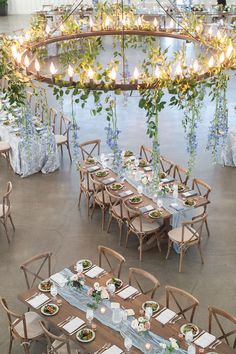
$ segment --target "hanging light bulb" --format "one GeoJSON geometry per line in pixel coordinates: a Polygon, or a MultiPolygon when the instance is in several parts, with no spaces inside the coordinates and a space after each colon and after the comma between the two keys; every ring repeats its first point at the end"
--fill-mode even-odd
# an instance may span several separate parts
{"type": "Polygon", "coordinates": [[[139,16],[137,20],[137,23],[138,27],[141,27],[142,23],[142,18],[139,16]]]}
{"type": "Polygon", "coordinates": [[[50,67],[50,72],[53,76],[54,75],[57,73],[57,69],[56,69],[54,64],[55,63],[51,62],[50,67]]]}
{"type": "Polygon", "coordinates": [[[26,32],[25,36],[25,40],[27,43],[30,39],[30,36],[28,32],[26,32]]]}
{"type": "Polygon", "coordinates": [[[108,29],[109,29],[110,23],[110,18],[107,16],[105,20],[105,28],[108,29]]]}
{"type": "Polygon", "coordinates": [[[133,76],[136,82],[138,82],[138,80],[140,76],[139,72],[136,66],[134,70],[133,76]]]}
{"type": "Polygon", "coordinates": [[[157,29],[158,23],[157,19],[155,16],[153,23],[153,24],[155,28],[156,29],[157,29]]]}
{"type": "Polygon", "coordinates": [[[217,39],[220,41],[222,39],[222,35],[220,30],[218,30],[217,33],[217,39]]]}
{"type": "Polygon", "coordinates": [[[215,64],[215,61],[212,55],[211,58],[209,60],[208,64],[209,68],[213,68],[215,64]]]}
{"type": "Polygon", "coordinates": [[[161,76],[161,72],[159,66],[157,65],[155,69],[155,76],[156,78],[160,78],[161,76]]]}
{"type": "Polygon", "coordinates": [[[73,81],[74,70],[72,66],[69,64],[68,69],[68,75],[70,79],[71,84],[73,81]]]}
{"type": "Polygon", "coordinates": [[[173,18],[172,20],[171,18],[170,23],[169,25],[170,29],[174,29],[175,25],[173,18]]]}
{"type": "Polygon", "coordinates": [[[60,31],[63,32],[64,32],[65,28],[63,24],[61,24],[60,27],[60,31]]]}
{"type": "Polygon", "coordinates": [[[45,30],[46,34],[49,36],[51,30],[48,24],[47,23],[45,30]]]}
{"type": "Polygon", "coordinates": [[[13,58],[16,60],[17,56],[18,52],[17,54],[17,49],[16,45],[12,45],[11,49],[13,58]]]}
{"type": "Polygon", "coordinates": [[[109,74],[108,76],[109,76],[111,80],[115,81],[116,79],[117,74],[115,68],[112,68],[112,69],[109,74]]]}
{"type": "Polygon", "coordinates": [[[38,76],[39,74],[40,68],[40,64],[38,60],[36,58],[35,63],[35,69],[37,73],[38,76]]]}
{"type": "Polygon", "coordinates": [[[219,63],[222,64],[224,63],[225,59],[225,54],[226,53],[222,52],[219,58],[219,63]]]}
{"type": "Polygon", "coordinates": [[[197,25],[196,27],[196,31],[198,34],[201,30],[201,29],[200,25],[197,25]]]}
{"type": "Polygon", "coordinates": [[[193,70],[196,74],[199,70],[199,64],[197,59],[196,59],[193,64],[193,70]]]}
{"type": "Polygon", "coordinates": [[[17,54],[16,60],[19,66],[21,63],[22,55],[19,51],[17,54]]]}
{"type": "Polygon", "coordinates": [[[21,37],[20,35],[19,40],[20,45],[23,45],[24,41],[24,39],[22,35],[21,37]]]}
{"type": "Polygon", "coordinates": [[[175,73],[176,76],[180,76],[181,78],[182,74],[182,70],[181,63],[179,62],[176,68],[175,73]]]}
{"type": "Polygon", "coordinates": [[[231,43],[230,43],[228,47],[227,48],[226,52],[226,56],[229,60],[233,52],[233,47],[231,43]]]}
{"type": "Polygon", "coordinates": [[[209,27],[208,34],[208,35],[211,39],[213,32],[213,31],[212,27],[209,27]]]}
{"type": "Polygon", "coordinates": [[[26,55],[24,59],[24,65],[26,69],[26,74],[28,74],[28,69],[29,65],[30,65],[28,56],[26,55]]]}
{"type": "Polygon", "coordinates": [[[90,80],[91,81],[92,81],[95,73],[93,69],[91,68],[89,68],[87,72],[87,75],[90,80]]]}
{"type": "Polygon", "coordinates": [[[92,17],[90,17],[89,21],[90,31],[94,30],[93,29],[94,24],[93,21],[92,17]]]}

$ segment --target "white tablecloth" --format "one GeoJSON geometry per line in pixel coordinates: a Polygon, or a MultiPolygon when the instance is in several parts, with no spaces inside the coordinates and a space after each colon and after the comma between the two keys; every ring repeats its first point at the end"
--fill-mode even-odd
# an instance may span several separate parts
{"type": "Polygon", "coordinates": [[[55,141],[55,137],[52,132],[48,132],[47,129],[40,132],[36,132],[31,136],[30,140],[30,144],[27,146],[24,142],[21,137],[16,136],[16,133],[11,132],[12,126],[5,126],[1,120],[0,122],[0,140],[2,140],[9,143],[11,147],[10,156],[10,162],[14,172],[24,177],[28,176],[41,171],[43,173],[49,173],[54,171],[59,168],[59,156],[57,146],[55,141]],[[50,148],[48,143],[50,139],[50,148]]]}

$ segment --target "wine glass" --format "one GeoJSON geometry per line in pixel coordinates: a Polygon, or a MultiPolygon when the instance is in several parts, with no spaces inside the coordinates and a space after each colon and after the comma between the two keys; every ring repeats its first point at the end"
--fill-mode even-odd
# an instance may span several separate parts
{"type": "Polygon", "coordinates": [[[126,353],[129,353],[131,348],[132,348],[132,343],[133,345],[132,339],[129,337],[125,337],[124,341],[124,345],[126,349],[126,353]]]}
{"type": "Polygon", "coordinates": [[[91,326],[92,325],[92,321],[94,317],[94,313],[93,309],[89,308],[87,308],[86,313],[86,319],[88,320],[88,324],[91,326]]]}
{"type": "Polygon", "coordinates": [[[114,310],[113,308],[112,315],[112,322],[115,324],[120,324],[122,320],[123,316],[123,311],[119,308],[115,308],[114,310]]]}
{"type": "Polygon", "coordinates": [[[111,283],[110,282],[107,286],[108,292],[110,293],[111,297],[114,295],[116,289],[115,284],[111,283]]]}
{"type": "Polygon", "coordinates": [[[145,316],[149,321],[151,317],[153,313],[153,312],[152,308],[148,306],[148,307],[145,308],[145,316]]]}
{"type": "Polygon", "coordinates": [[[83,265],[82,262],[78,261],[76,264],[75,268],[76,270],[79,274],[82,273],[83,269],[83,265]]]}
{"type": "Polygon", "coordinates": [[[53,284],[50,289],[50,293],[53,299],[53,300],[57,300],[56,299],[58,292],[57,287],[53,282],[53,284]]]}
{"type": "Polygon", "coordinates": [[[143,188],[140,184],[137,188],[138,193],[141,194],[143,193],[143,188]]]}
{"type": "Polygon", "coordinates": [[[161,209],[163,205],[163,203],[162,199],[159,198],[157,201],[157,205],[159,209],[161,209]]]}
{"type": "Polygon", "coordinates": [[[186,341],[189,346],[193,340],[193,332],[191,331],[187,331],[185,334],[185,341],[186,341]]]}

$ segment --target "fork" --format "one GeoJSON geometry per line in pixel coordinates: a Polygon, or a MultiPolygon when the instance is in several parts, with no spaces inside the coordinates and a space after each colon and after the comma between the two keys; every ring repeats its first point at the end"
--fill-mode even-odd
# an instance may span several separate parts
{"type": "Polygon", "coordinates": [[[205,333],[205,330],[202,330],[194,339],[195,342],[199,337],[205,333]]]}
{"type": "Polygon", "coordinates": [[[163,307],[163,308],[153,315],[152,317],[155,317],[162,313],[165,309],[166,311],[166,307],[163,307]]]}
{"type": "Polygon", "coordinates": [[[38,295],[39,295],[39,292],[37,292],[35,293],[26,299],[24,300],[27,301],[28,301],[32,299],[38,295]]]}
{"type": "Polygon", "coordinates": [[[112,343],[105,343],[99,350],[94,353],[95,354],[99,354],[103,353],[106,349],[110,348],[111,344],[112,343]]]}
{"type": "Polygon", "coordinates": [[[217,349],[215,348],[221,344],[223,342],[219,340],[217,344],[216,342],[215,345],[214,344],[213,349],[217,349]]]}

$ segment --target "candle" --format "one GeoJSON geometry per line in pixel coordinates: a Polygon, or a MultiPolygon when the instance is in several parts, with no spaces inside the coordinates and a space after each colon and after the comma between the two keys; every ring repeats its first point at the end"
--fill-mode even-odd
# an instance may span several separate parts
{"type": "Polygon", "coordinates": [[[106,310],[106,308],[105,307],[101,307],[100,310],[101,314],[105,314],[106,310]]]}
{"type": "Polygon", "coordinates": [[[215,62],[213,56],[211,56],[211,58],[209,60],[208,64],[209,68],[215,67],[214,66],[215,62]]]}
{"type": "Polygon", "coordinates": [[[199,70],[199,65],[198,60],[195,60],[193,64],[193,70],[196,74],[199,70]]]}
{"type": "Polygon", "coordinates": [[[231,59],[230,58],[233,52],[233,48],[232,44],[229,44],[228,48],[227,46],[226,55],[227,59],[231,59]]]}
{"type": "Polygon", "coordinates": [[[135,80],[135,83],[138,84],[138,80],[140,75],[138,70],[136,66],[134,70],[133,76],[135,80]]]}
{"type": "Polygon", "coordinates": [[[92,18],[93,17],[90,17],[89,22],[90,30],[92,33],[94,24],[92,18]]]}
{"type": "Polygon", "coordinates": [[[181,77],[182,77],[182,70],[181,63],[178,63],[177,67],[176,68],[175,75],[181,77]]]}
{"type": "Polygon", "coordinates": [[[211,26],[208,31],[208,34],[211,39],[213,32],[212,27],[211,26]]]}
{"type": "Polygon", "coordinates": [[[12,53],[14,59],[16,60],[18,52],[17,51],[16,45],[12,45],[11,49],[12,53]]]}
{"type": "Polygon", "coordinates": [[[225,60],[225,56],[224,52],[222,52],[219,58],[219,63],[222,64],[223,64],[225,60]]]}
{"type": "Polygon", "coordinates": [[[60,25],[60,30],[62,34],[63,34],[63,33],[65,29],[63,24],[60,25]]]}
{"type": "Polygon", "coordinates": [[[45,30],[47,35],[49,36],[50,34],[50,28],[48,24],[47,23],[45,30]]]}
{"type": "Polygon", "coordinates": [[[116,79],[117,74],[115,68],[113,68],[109,74],[109,76],[112,81],[115,81],[116,79]]]}
{"type": "Polygon", "coordinates": [[[152,349],[152,345],[150,343],[146,343],[145,345],[145,349],[148,351],[152,349]]]}
{"type": "Polygon", "coordinates": [[[105,29],[109,30],[107,29],[109,29],[110,21],[109,17],[107,16],[105,20],[105,29]]]}
{"type": "Polygon", "coordinates": [[[138,27],[141,27],[142,23],[142,19],[139,15],[137,22],[138,27]]]}
{"type": "Polygon", "coordinates": [[[30,65],[28,56],[26,55],[24,59],[24,63],[26,70],[26,74],[28,74],[28,69],[29,65],[30,65]]]}
{"type": "Polygon", "coordinates": [[[18,52],[17,55],[16,60],[19,66],[21,64],[22,54],[18,52]]]}
{"type": "Polygon", "coordinates": [[[55,75],[57,71],[55,67],[53,62],[51,62],[50,67],[50,73],[51,71],[52,79],[53,83],[55,83],[55,75]]]}
{"type": "Polygon", "coordinates": [[[159,67],[157,64],[155,71],[155,76],[156,78],[160,78],[161,76],[161,72],[159,67]]]}
{"type": "Polygon", "coordinates": [[[39,76],[40,66],[40,64],[36,58],[35,63],[35,69],[37,73],[37,76],[39,76]]]}
{"type": "Polygon", "coordinates": [[[153,23],[156,30],[157,30],[158,22],[155,16],[153,23]]]}
{"type": "Polygon", "coordinates": [[[71,85],[73,82],[74,69],[73,68],[70,64],[68,67],[68,73],[70,80],[71,85]]]}

